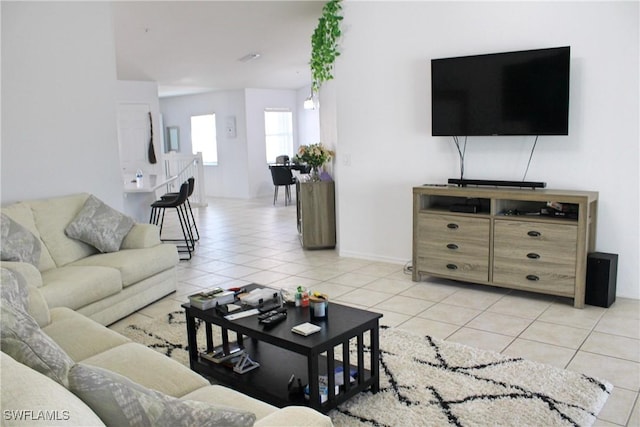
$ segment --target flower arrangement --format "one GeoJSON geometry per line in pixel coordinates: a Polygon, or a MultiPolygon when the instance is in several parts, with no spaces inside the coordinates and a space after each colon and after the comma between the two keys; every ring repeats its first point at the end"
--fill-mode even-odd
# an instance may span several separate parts
{"type": "Polygon", "coordinates": [[[301,163],[305,163],[315,169],[319,168],[332,159],[335,154],[333,150],[329,150],[322,145],[322,143],[315,143],[317,144],[304,145],[300,146],[297,155],[295,156],[297,161],[301,163]]]}

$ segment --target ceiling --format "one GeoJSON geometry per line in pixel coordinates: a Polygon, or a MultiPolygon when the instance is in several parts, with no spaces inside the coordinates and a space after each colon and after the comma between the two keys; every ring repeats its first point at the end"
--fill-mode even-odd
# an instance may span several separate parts
{"type": "Polygon", "coordinates": [[[152,1],[112,2],[118,80],[154,81],[158,83],[160,97],[180,95],[219,90],[232,90],[246,88],[285,89],[297,89],[310,85],[311,79],[309,67],[312,34],[322,13],[323,1],[152,1]],[[247,60],[243,58],[256,53],[260,55],[257,59],[247,60]]]}

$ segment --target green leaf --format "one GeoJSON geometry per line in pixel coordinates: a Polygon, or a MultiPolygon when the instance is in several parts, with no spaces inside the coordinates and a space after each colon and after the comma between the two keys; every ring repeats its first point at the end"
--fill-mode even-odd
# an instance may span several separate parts
{"type": "Polygon", "coordinates": [[[323,6],[323,15],[319,18],[318,25],[311,37],[311,43],[312,49],[310,63],[312,78],[312,91],[318,91],[323,82],[333,79],[332,71],[335,60],[340,54],[338,50],[338,40],[341,35],[340,24],[344,17],[339,14],[342,9],[341,0],[330,0],[323,6]]]}

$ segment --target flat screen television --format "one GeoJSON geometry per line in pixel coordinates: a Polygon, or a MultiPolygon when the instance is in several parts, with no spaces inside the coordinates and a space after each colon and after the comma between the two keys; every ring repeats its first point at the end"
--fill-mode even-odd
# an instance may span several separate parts
{"type": "Polygon", "coordinates": [[[431,60],[432,112],[432,136],[536,135],[568,135],[570,51],[570,46],[438,59],[431,60]]]}

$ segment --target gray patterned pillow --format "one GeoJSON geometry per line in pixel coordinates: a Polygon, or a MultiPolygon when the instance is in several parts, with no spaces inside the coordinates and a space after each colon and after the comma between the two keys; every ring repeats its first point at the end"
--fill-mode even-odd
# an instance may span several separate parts
{"type": "Polygon", "coordinates": [[[131,218],[110,207],[91,194],[80,211],[66,228],[65,232],[68,237],[76,239],[89,244],[93,246],[101,252],[115,252],[119,250],[122,242],[133,226],[135,221],[131,218]]]}
{"type": "Polygon", "coordinates": [[[68,385],[68,374],[74,362],[63,349],[41,330],[37,323],[29,314],[13,305],[3,297],[0,301],[1,316],[0,343],[3,352],[9,355],[19,362],[24,364],[56,381],[67,388],[68,385]]]}
{"type": "Polygon", "coordinates": [[[0,233],[2,244],[0,250],[0,258],[4,261],[12,261],[27,262],[32,264],[37,267],[40,259],[41,251],[41,241],[27,229],[3,213],[0,216],[0,233]]]}
{"type": "Polygon", "coordinates": [[[24,311],[28,311],[28,290],[27,285],[23,277],[6,268],[1,268],[1,274],[0,278],[1,282],[0,291],[0,297],[7,302],[15,307],[24,311]]]}
{"type": "Polygon", "coordinates": [[[144,387],[116,373],[100,368],[79,363],[75,365],[69,373],[69,389],[82,400],[104,421],[110,425],[125,426],[157,426],[188,427],[192,426],[207,427],[219,426],[232,427],[252,426],[256,419],[255,414],[245,411],[188,400],[181,400],[144,387]]]}

